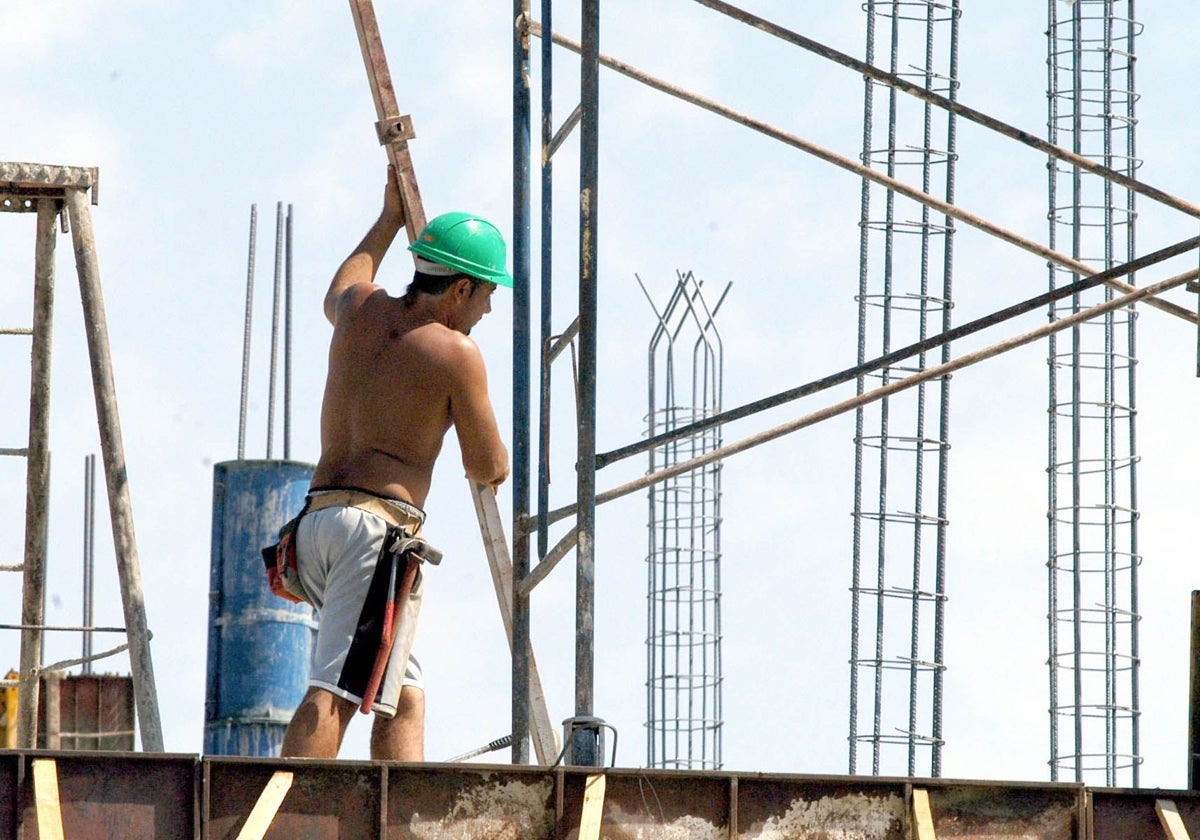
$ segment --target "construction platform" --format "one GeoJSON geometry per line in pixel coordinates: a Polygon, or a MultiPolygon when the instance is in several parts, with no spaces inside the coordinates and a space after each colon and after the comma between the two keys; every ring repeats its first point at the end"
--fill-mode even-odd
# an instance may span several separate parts
{"type": "Polygon", "coordinates": [[[553,768],[508,765],[438,764],[199,757],[192,755],[0,750],[0,840],[42,838],[38,820],[61,814],[62,838],[217,840],[236,837],[420,840],[573,840],[582,836],[627,840],[939,840],[1161,840],[1200,835],[1200,791],[1098,789],[1079,785],[931,779],[623,769],[553,768]]]}

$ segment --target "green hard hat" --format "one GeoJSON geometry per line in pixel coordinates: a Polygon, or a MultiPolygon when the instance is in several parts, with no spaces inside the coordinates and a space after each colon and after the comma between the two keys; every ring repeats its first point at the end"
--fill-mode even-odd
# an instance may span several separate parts
{"type": "Polygon", "coordinates": [[[506,268],[506,247],[502,235],[495,225],[473,214],[462,212],[448,212],[430,220],[408,249],[425,259],[447,266],[476,278],[502,286],[513,287],[513,280],[506,268]]]}

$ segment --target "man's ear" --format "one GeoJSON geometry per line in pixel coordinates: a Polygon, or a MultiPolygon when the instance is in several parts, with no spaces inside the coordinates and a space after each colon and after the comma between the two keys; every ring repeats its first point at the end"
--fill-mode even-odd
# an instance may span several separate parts
{"type": "Polygon", "coordinates": [[[464,300],[471,297],[474,286],[474,284],[468,277],[460,277],[454,284],[453,289],[456,299],[460,299],[464,300]]]}

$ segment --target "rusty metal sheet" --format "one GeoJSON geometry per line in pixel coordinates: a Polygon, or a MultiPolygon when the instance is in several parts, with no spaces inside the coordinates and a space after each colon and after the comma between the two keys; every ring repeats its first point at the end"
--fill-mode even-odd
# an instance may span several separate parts
{"type": "Polygon", "coordinates": [[[283,769],[294,772],[294,780],[265,836],[269,840],[370,840],[379,837],[383,766],[366,762],[300,761],[205,757],[205,801],[202,807],[208,840],[232,840],[236,838],[274,772],[283,769]]]}
{"type": "MultiPolygon", "coordinates": [[[[33,758],[49,758],[55,760],[65,836],[84,838],[121,838],[125,840],[194,840],[197,826],[195,802],[196,756],[145,755],[38,751],[23,753],[24,777],[30,778],[33,758]]],[[[24,829],[23,838],[37,838],[35,802],[28,788],[22,797],[20,822],[24,829]]]]}
{"type": "Polygon", "coordinates": [[[43,676],[39,700],[39,741],[54,740],[44,746],[53,749],[103,751],[133,750],[135,746],[134,733],[134,695],[132,678],[127,675],[100,674],[55,676],[43,676]],[[56,710],[55,720],[47,719],[56,710]]]}
{"type": "Polygon", "coordinates": [[[0,753],[0,840],[14,840],[17,836],[17,810],[19,786],[19,776],[21,764],[20,755],[15,753],[0,753]]]}
{"type": "Polygon", "coordinates": [[[928,789],[935,828],[939,840],[954,838],[968,840],[1075,840],[1082,835],[1080,824],[1081,788],[1072,784],[1059,786],[1010,784],[994,785],[975,783],[931,782],[927,784],[915,779],[912,786],[928,789]]]}
{"type": "Polygon", "coordinates": [[[555,836],[555,776],[543,769],[505,765],[394,765],[387,765],[387,840],[552,840],[555,836]]]}
{"type": "Polygon", "coordinates": [[[907,823],[906,786],[902,780],[875,780],[859,777],[805,777],[760,776],[739,778],[737,805],[737,837],[746,840],[828,840],[835,837],[850,840],[905,840],[907,823]]]}
{"type": "MultiPolygon", "coordinates": [[[[726,840],[729,836],[730,793],[732,781],[728,774],[653,770],[623,770],[605,770],[606,781],[601,830],[601,840],[726,840]]],[[[563,800],[561,837],[570,840],[578,837],[585,782],[591,771],[573,768],[562,775],[563,800]]]]}
{"type": "Polygon", "coordinates": [[[1155,807],[1157,799],[1166,799],[1174,802],[1191,837],[1200,837],[1200,793],[1196,792],[1149,789],[1132,790],[1094,789],[1088,792],[1093,829],[1092,840],[1162,840],[1167,836],[1159,820],[1155,807]]]}

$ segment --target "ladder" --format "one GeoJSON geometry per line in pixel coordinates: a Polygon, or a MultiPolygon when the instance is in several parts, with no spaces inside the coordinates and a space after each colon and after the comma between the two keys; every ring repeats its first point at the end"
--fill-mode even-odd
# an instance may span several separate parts
{"type": "Polygon", "coordinates": [[[144,751],[163,752],[163,745],[132,515],[95,242],[89,205],[97,202],[99,172],[95,168],[0,162],[0,212],[37,213],[33,318],[31,328],[0,329],[0,334],[31,337],[31,360],[29,433],[26,447],[0,449],[0,455],[27,458],[24,562],[0,569],[23,575],[21,622],[16,627],[21,633],[17,729],[18,748],[35,748],[40,675],[129,649],[137,712],[144,751]],[[80,288],[114,542],[128,644],[106,652],[49,666],[42,665],[42,637],[46,627],[43,606],[49,499],[49,390],[56,236],[60,222],[64,233],[71,233],[80,288]]]}
{"type": "MultiPolygon", "coordinates": [[[[401,116],[385,55],[372,0],[349,0],[377,113],[376,131],[379,141],[386,149],[389,161],[396,172],[409,244],[413,242],[425,226],[426,220],[408,144],[415,136],[411,116],[401,116]]],[[[506,633],[511,651],[513,643],[513,567],[494,491],[471,481],[471,491],[506,633]]],[[[554,729],[550,719],[532,651],[528,651],[529,670],[530,732],[538,762],[544,765],[552,764],[559,753],[554,729]]],[[[523,733],[513,733],[523,739],[523,733]]]]}

